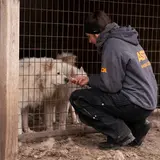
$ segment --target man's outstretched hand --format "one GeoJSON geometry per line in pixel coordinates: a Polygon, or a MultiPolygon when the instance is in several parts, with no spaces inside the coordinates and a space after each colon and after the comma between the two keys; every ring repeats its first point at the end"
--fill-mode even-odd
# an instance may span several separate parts
{"type": "Polygon", "coordinates": [[[87,76],[78,75],[77,77],[76,75],[73,79],[72,77],[70,81],[75,84],[82,86],[87,85],[89,81],[89,78],[87,76]]]}

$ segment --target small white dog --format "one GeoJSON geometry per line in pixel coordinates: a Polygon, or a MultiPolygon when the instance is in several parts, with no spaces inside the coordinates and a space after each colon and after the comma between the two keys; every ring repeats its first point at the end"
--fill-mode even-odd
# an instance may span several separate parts
{"type": "MultiPolygon", "coordinates": [[[[18,126],[19,130],[18,133],[22,135],[22,127],[23,125],[24,132],[29,132],[30,130],[28,126],[28,106],[35,107],[39,106],[37,105],[42,105],[48,98],[52,97],[56,89],[56,86],[67,83],[66,82],[66,78],[68,78],[63,74],[62,69],[62,60],[56,60],[52,58],[47,58],[43,57],[45,58],[25,58],[20,60],[19,69],[20,74],[19,75],[19,104],[19,122],[18,126]],[[22,118],[21,116],[22,113],[22,118]]],[[[47,119],[48,119],[47,115],[45,115],[46,122],[45,122],[47,126],[48,122],[47,119]]],[[[46,108],[45,110],[51,112],[49,111],[53,108],[46,108]]]]}
{"type": "MultiPolygon", "coordinates": [[[[80,89],[81,87],[70,82],[65,85],[60,85],[58,86],[56,91],[55,92],[56,96],[61,100],[56,102],[56,110],[58,110],[59,114],[59,129],[65,130],[66,128],[66,123],[69,111],[70,110],[71,110],[72,122],[74,124],[79,123],[78,118],[73,107],[71,105],[69,101],[69,98],[72,92],[79,88],[80,89]]],[[[75,68],[76,59],[77,57],[71,53],[66,53],[62,52],[64,53],[57,55],[57,58],[62,60],[63,61],[62,66],[62,71],[66,76],[70,78],[74,78],[74,76],[78,75],[82,75],[87,76],[87,75],[83,68],[81,67],[79,70],[76,66],[75,68]]],[[[54,115],[54,122],[56,121],[54,115]]]]}

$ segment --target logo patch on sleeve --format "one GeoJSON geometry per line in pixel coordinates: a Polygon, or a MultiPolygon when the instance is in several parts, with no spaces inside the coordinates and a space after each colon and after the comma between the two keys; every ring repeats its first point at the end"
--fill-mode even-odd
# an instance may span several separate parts
{"type": "Polygon", "coordinates": [[[106,73],[107,71],[107,69],[105,68],[101,68],[101,72],[106,73]]]}
{"type": "Polygon", "coordinates": [[[137,52],[137,55],[139,62],[143,61],[147,59],[147,57],[144,51],[145,50],[140,50],[142,51],[137,52]]]}

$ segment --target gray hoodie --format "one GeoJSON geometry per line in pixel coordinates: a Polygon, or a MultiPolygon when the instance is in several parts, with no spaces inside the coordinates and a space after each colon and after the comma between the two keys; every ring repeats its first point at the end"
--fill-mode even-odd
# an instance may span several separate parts
{"type": "Polygon", "coordinates": [[[156,80],[150,63],[142,47],[141,47],[137,38],[138,34],[137,31],[130,26],[128,27],[119,27],[116,23],[112,23],[107,25],[105,30],[101,33],[97,40],[97,45],[98,51],[102,53],[101,73],[98,75],[91,75],[89,78],[89,84],[91,87],[95,87],[100,89],[105,92],[110,93],[114,93],[121,92],[127,97],[128,97],[131,102],[143,108],[148,110],[152,110],[156,108],[157,104],[157,93],[158,89],[156,80]]]}

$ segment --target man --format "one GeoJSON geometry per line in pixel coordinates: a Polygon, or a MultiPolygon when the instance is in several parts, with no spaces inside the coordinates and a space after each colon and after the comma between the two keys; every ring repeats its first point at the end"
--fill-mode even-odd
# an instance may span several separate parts
{"type": "Polygon", "coordinates": [[[151,65],[142,47],[141,47],[137,38],[138,34],[136,30],[130,27],[121,27],[117,24],[111,21],[107,15],[102,11],[96,11],[88,16],[84,26],[86,35],[88,36],[89,42],[95,44],[102,56],[101,71],[99,75],[91,75],[90,77],[82,76],[78,76],[73,79],[72,82],[82,86],[88,85],[92,88],[88,89],[78,90],[74,91],[70,97],[70,101],[81,121],[107,136],[107,141],[99,143],[99,148],[103,149],[112,148],[116,148],[122,146],[141,145],[150,128],[150,124],[146,119],[157,106],[157,84],[152,69],[151,65]]]}

